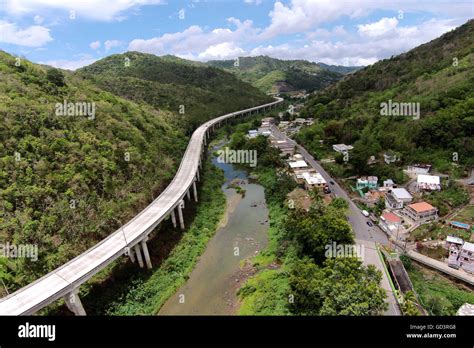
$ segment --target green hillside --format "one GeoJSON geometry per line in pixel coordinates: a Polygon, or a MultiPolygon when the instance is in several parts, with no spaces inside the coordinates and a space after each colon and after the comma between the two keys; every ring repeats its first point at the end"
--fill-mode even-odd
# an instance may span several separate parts
{"type": "Polygon", "coordinates": [[[319,158],[329,151],[331,144],[338,143],[354,144],[355,148],[350,152],[349,167],[346,174],[371,174],[383,177],[394,175],[394,165],[390,166],[384,164],[382,155],[384,151],[391,150],[401,155],[401,161],[397,163],[397,168],[407,163],[420,162],[432,163],[436,170],[460,176],[466,168],[474,165],[474,21],[472,20],[462,26],[432,41],[393,58],[383,60],[345,77],[342,81],[315,95],[308,100],[302,112],[302,116],[318,118],[316,124],[299,134],[299,140],[310,148],[319,158]],[[419,103],[420,116],[389,116],[381,115],[381,105],[390,101],[402,103],[419,103]],[[369,168],[366,160],[371,156],[375,156],[381,163],[369,168]],[[325,140],[323,145],[318,140],[325,140]]]}
{"type": "Polygon", "coordinates": [[[334,65],[330,65],[322,63],[318,63],[319,66],[324,69],[335,72],[340,73],[345,75],[346,74],[352,73],[359,70],[363,68],[363,66],[346,66],[334,65]]]}
{"type": "Polygon", "coordinates": [[[222,70],[172,56],[159,57],[154,55],[135,52],[126,52],[128,53],[109,56],[93,64],[78,70],[76,74],[85,77],[109,92],[136,102],[146,103],[158,109],[167,109],[180,116],[180,108],[186,121],[182,123],[182,127],[194,128],[208,118],[249,106],[261,104],[271,99],[256,89],[250,86],[229,73],[222,70]]]}
{"type": "MultiPolygon", "coordinates": [[[[188,142],[184,120],[208,119],[223,113],[261,103],[269,98],[228,73],[212,68],[191,66],[186,62],[177,62],[173,59],[163,58],[159,67],[150,55],[130,54],[131,65],[128,71],[119,63],[125,56],[112,56],[76,73],[67,72],[22,60],[17,67],[15,57],[0,51],[0,204],[0,241],[8,241],[16,245],[38,245],[38,261],[25,258],[0,258],[0,278],[7,284],[10,292],[34,280],[76,256],[108,235],[131,218],[163,190],[174,175],[188,142]],[[74,114],[62,112],[59,106],[72,102],[74,114]],[[181,119],[175,108],[177,103],[186,105],[186,112],[181,119]],[[77,105],[88,103],[90,113],[85,115],[77,105]]],[[[1,285],[0,295],[5,295],[1,285]]]]}
{"type": "Polygon", "coordinates": [[[224,69],[234,74],[243,80],[250,83],[264,92],[286,92],[300,90],[312,91],[321,89],[341,79],[343,75],[340,73],[321,68],[318,64],[303,60],[282,60],[264,56],[258,56],[256,57],[239,57],[238,60],[218,60],[206,62],[208,65],[224,69]]]}

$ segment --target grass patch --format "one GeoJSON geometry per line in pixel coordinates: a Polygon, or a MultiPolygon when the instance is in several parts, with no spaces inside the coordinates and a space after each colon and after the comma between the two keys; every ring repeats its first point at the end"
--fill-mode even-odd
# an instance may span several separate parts
{"type": "Polygon", "coordinates": [[[244,300],[239,310],[239,315],[286,315],[290,314],[287,305],[287,301],[290,290],[288,282],[288,277],[283,270],[273,270],[265,269],[259,273],[254,277],[249,279],[243,287],[239,289],[238,294],[244,300]]]}
{"type": "Polygon", "coordinates": [[[411,235],[410,239],[414,241],[421,241],[425,239],[438,240],[443,240],[449,235],[456,236],[466,241],[470,241],[472,238],[472,232],[468,231],[451,227],[449,225],[437,222],[433,222],[435,223],[425,224],[420,226],[413,231],[411,235]]]}
{"type": "Polygon", "coordinates": [[[407,270],[414,287],[425,309],[432,315],[455,315],[460,306],[466,303],[474,304],[474,291],[467,286],[453,282],[433,271],[427,269],[415,263],[411,263],[407,270]]]}

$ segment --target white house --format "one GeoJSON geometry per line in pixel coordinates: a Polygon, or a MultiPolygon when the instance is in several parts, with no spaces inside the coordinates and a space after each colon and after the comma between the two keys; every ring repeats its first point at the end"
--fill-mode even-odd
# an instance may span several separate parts
{"type": "Polygon", "coordinates": [[[302,174],[305,181],[305,185],[306,189],[310,189],[314,187],[322,187],[326,184],[326,180],[324,179],[320,173],[309,173],[307,172],[302,174]]]}
{"type": "Polygon", "coordinates": [[[392,189],[394,185],[394,183],[392,179],[388,179],[384,181],[383,182],[383,188],[388,189],[392,189]]]}
{"type": "Polygon", "coordinates": [[[466,242],[462,246],[459,258],[460,264],[461,267],[466,271],[470,273],[474,273],[474,243],[466,242]]]}
{"type": "Polygon", "coordinates": [[[450,249],[449,248],[450,246],[454,244],[460,247],[462,246],[464,242],[463,239],[455,236],[448,235],[446,239],[446,248],[450,249]]]}
{"type": "Polygon", "coordinates": [[[412,195],[404,188],[392,188],[385,196],[385,204],[386,208],[391,209],[402,209],[406,203],[410,203],[413,199],[412,195]]]}
{"type": "Polygon", "coordinates": [[[459,316],[474,316],[474,304],[465,303],[458,309],[457,314],[459,316]]]}
{"type": "Polygon", "coordinates": [[[351,145],[339,144],[335,144],[332,146],[334,151],[344,154],[353,149],[353,146],[351,145]]]}
{"type": "Polygon", "coordinates": [[[392,163],[397,161],[397,158],[395,154],[391,153],[384,153],[383,155],[385,163],[388,164],[392,163]]]}
{"type": "Polygon", "coordinates": [[[431,169],[431,165],[427,164],[413,164],[415,165],[410,165],[407,167],[407,171],[410,173],[415,174],[427,174],[429,173],[431,169]]]}
{"type": "Polygon", "coordinates": [[[303,160],[299,160],[297,161],[289,162],[289,165],[291,169],[295,169],[306,168],[308,167],[308,164],[303,160]]]}
{"type": "Polygon", "coordinates": [[[441,190],[440,179],[440,177],[438,176],[422,174],[417,175],[417,187],[418,191],[426,190],[431,191],[437,191],[441,190]]]}

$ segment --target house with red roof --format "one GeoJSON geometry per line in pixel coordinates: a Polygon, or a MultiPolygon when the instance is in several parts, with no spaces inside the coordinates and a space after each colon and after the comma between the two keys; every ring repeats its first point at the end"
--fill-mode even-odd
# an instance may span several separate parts
{"type": "Polygon", "coordinates": [[[380,220],[379,223],[380,227],[388,233],[392,234],[396,233],[399,229],[401,225],[401,218],[395,214],[390,212],[385,212],[380,216],[380,220]]]}
{"type": "Polygon", "coordinates": [[[434,220],[438,219],[438,209],[426,202],[417,202],[419,203],[414,203],[406,206],[403,210],[403,214],[409,217],[417,223],[423,223],[434,220]]]}

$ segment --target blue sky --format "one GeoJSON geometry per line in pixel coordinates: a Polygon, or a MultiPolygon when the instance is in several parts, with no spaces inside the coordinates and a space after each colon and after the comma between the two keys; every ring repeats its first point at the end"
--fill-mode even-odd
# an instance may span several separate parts
{"type": "Polygon", "coordinates": [[[52,0],[0,0],[0,49],[16,55],[23,56],[32,61],[68,69],[75,69],[111,54],[134,50],[158,55],[171,54],[190,59],[204,61],[212,59],[232,59],[238,56],[267,55],[283,59],[306,59],[312,61],[344,65],[366,65],[408,50],[433,39],[474,17],[474,1],[450,1],[366,0],[356,1],[342,0],[166,0],[74,0],[70,1],[52,0]]]}

